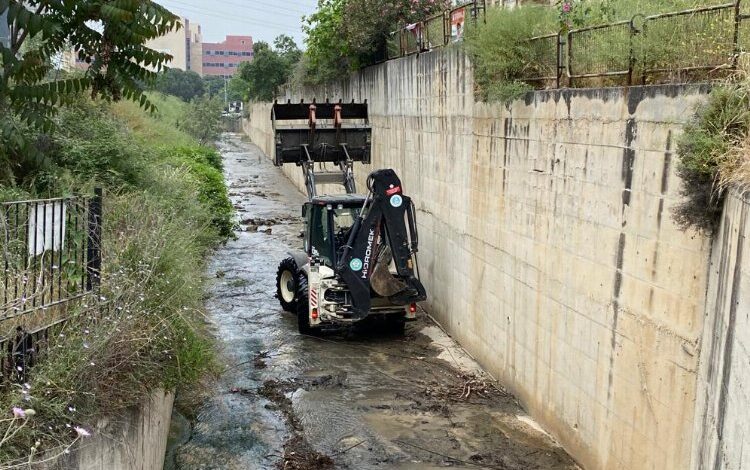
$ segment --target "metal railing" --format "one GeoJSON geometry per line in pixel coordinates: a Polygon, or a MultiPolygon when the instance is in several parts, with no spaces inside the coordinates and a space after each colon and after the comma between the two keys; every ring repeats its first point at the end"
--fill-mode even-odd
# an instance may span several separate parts
{"type": "Polygon", "coordinates": [[[390,34],[386,40],[386,53],[382,60],[389,60],[446,46],[452,42],[460,41],[463,35],[465,20],[474,21],[482,17],[486,7],[486,0],[476,0],[432,16],[423,21],[402,28],[390,34]]]}
{"type": "Polygon", "coordinates": [[[528,71],[522,74],[521,79],[533,83],[545,79],[539,75],[539,68],[550,70],[549,57],[557,56],[558,74],[556,86],[575,86],[580,83],[587,83],[587,79],[597,79],[628,85],[664,82],[684,81],[693,78],[706,79],[735,70],[740,53],[750,49],[750,33],[745,22],[750,16],[744,13],[742,0],[725,4],[648,16],[636,15],[630,20],[570,30],[530,39],[539,47],[531,48],[528,71]]]}
{"type": "Polygon", "coordinates": [[[93,196],[85,196],[0,203],[0,297],[0,378],[8,379],[11,373],[17,378],[38,359],[41,345],[46,344],[51,328],[63,325],[67,312],[67,304],[96,291],[100,282],[101,265],[102,191],[96,188],[93,196]],[[24,363],[22,370],[18,370],[18,362],[24,363]]]}

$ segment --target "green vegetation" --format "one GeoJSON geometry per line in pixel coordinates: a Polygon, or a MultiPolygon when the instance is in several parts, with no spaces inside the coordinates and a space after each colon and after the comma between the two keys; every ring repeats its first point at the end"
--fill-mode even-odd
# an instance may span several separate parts
{"type": "Polygon", "coordinates": [[[223,107],[222,101],[217,98],[200,97],[194,99],[187,107],[184,117],[180,124],[180,128],[198,140],[201,145],[209,144],[217,139],[221,131],[222,127],[221,114],[223,107]]]}
{"type": "Polygon", "coordinates": [[[204,94],[204,83],[202,78],[196,72],[170,68],[159,75],[154,84],[154,89],[159,92],[170,95],[176,96],[187,102],[204,94]]]}
{"type": "Polygon", "coordinates": [[[135,102],[108,103],[79,96],[76,102],[58,111],[54,133],[38,135],[35,141],[44,143],[45,163],[29,171],[15,186],[0,186],[0,193],[4,198],[50,196],[90,191],[93,186],[105,186],[103,242],[104,266],[101,293],[73,309],[60,337],[53,340],[51,353],[33,369],[27,386],[11,387],[0,392],[0,410],[33,410],[33,414],[0,421],[0,434],[7,436],[0,443],[0,467],[60,453],[86,436],[100,417],[117,418],[155,388],[177,389],[183,400],[195,392],[202,378],[214,369],[214,348],[204,320],[204,259],[211,248],[230,234],[232,209],[223,179],[219,154],[213,149],[200,146],[194,138],[175,127],[175,120],[185,120],[188,105],[176,98],[152,95],[151,99],[160,107],[157,113],[147,114],[135,102]]]}
{"type": "MultiPolygon", "coordinates": [[[[554,40],[529,40],[536,37],[577,28],[606,24],[654,14],[685,10],[696,7],[724,3],[717,0],[667,0],[656,2],[649,0],[566,0],[558,3],[557,8],[528,4],[515,9],[489,8],[485,22],[467,23],[464,45],[475,65],[475,77],[479,99],[491,101],[509,101],[540,83],[534,78],[555,76],[557,60],[554,40]]],[[[732,51],[726,51],[726,44],[731,42],[734,21],[717,17],[708,21],[685,17],[680,24],[672,20],[650,23],[648,30],[634,36],[633,51],[636,75],[645,68],[668,69],[697,57],[709,57],[713,60],[727,60],[732,51]],[[675,36],[676,27],[680,35],[675,36]]],[[[631,51],[631,37],[628,24],[615,28],[598,30],[572,43],[574,73],[628,70],[631,51]]],[[[599,78],[585,82],[589,86],[610,84],[613,79],[599,78]]]]}
{"type": "Polygon", "coordinates": [[[479,95],[491,101],[507,101],[532,88],[520,78],[531,76],[546,76],[550,72],[542,68],[551,62],[541,57],[547,50],[548,43],[532,43],[527,40],[533,37],[546,34],[556,26],[556,16],[553,9],[540,6],[527,6],[508,10],[499,8],[490,9],[487,13],[487,21],[476,26],[467,28],[465,38],[465,46],[474,63],[476,87],[479,95]]]}
{"type": "Polygon", "coordinates": [[[316,84],[327,83],[345,76],[348,72],[371,64],[385,57],[386,41],[389,34],[410,23],[421,21],[433,14],[447,8],[450,2],[445,1],[425,0],[319,0],[317,11],[305,19],[304,29],[307,35],[306,42],[307,49],[295,72],[294,82],[300,84],[316,84]]]}
{"type": "Polygon", "coordinates": [[[179,26],[178,18],[151,0],[117,2],[117,6],[97,0],[80,0],[75,2],[43,0],[0,0],[0,13],[5,13],[11,33],[8,44],[0,44],[0,119],[0,165],[5,171],[0,172],[0,183],[13,183],[15,168],[34,165],[42,156],[33,140],[34,132],[26,132],[28,128],[50,131],[59,105],[75,101],[77,94],[88,89],[93,95],[115,100],[122,98],[134,100],[147,109],[152,109],[152,105],[144,95],[139,84],[151,80],[156,75],[145,66],[159,68],[169,59],[168,55],[144,47],[147,40],[163,35],[179,26]],[[70,48],[76,49],[79,58],[89,61],[89,69],[76,76],[50,77],[55,56],[70,48]],[[90,27],[91,22],[99,26],[95,29],[90,27]]]}
{"type": "Polygon", "coordinates": [[[680,159],[678,173],[683,182],[682,194],[687,199],[675,209],[675,219],[684,228],[691,227],[704,232],[710,232],[715,229],[720,218],[726,189],[733,185],[746,185],[750,178],[750,81],[745,81],[714,88],[707,103],[698,109],[694,118],[686,127],[678,143],[678,152],[680,159]]]}
{"type": "Polygon", "coordinates": [[[254,58],[252,62],[241,64],[236,77],[231,80],[235,81],[240,80],[246,87],[246,93],[248,98],[261,101],[270,101],[275,97],[279,87],[289,81],[295,66],[300,59],[302,53],[298,48],[293,39],[285,35],[281,35],[275,39],[273,49],[266,43],[261,41],[254,44],[254,58]]]}

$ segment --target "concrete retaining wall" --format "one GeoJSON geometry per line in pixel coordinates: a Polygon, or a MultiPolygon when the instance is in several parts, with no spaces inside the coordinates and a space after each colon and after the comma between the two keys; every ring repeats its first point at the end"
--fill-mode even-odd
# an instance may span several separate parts
{"type": "Polygon", "coordinates": [[[727,199],[721,228],[715,239],[711,262],[711,269],[701,357],[694,439],[694,469],[731,469],[738,470],[746,467],[750,461],[750,446],[746,441],[750,436],[750,332],[750,223],[750,197],[735,190],[727,199]]]}
{"type": "MultiPolygon", "coordinates": [[[[675,172],[675,141],[684,123],[708,90],[700,85],[535,92],[507,106],[475,102],[471,65],[461,51],[448,49],[400,59],[366,69],[340,84],[326,89],[289,91],[288,98],[368,100],[373,128],[373,168],[394,167],[418,206],[421,275],[430,297],[426,307],[490,371],[518,395],[529,411],[588,469],[688,469],[691,464],[699,362],[711,242],[697,233],[679,231],[669,214],[678,199],[679,181],[675,172]]],[[[273,153],[269,104],[254,105],[245,131],[269,154],[273,153]]],[[[300,169],[292,165],[284,170],[302,188],[300,169]]],[[[359,167],[358,182],[361,189],[368,169],[359,167]]]]}
{"type": "Polygon", "coordinates": [[[163,468],[174,398],[173,394],[162,391],[156,391],[137,409],[133,410],[129,416],[117,421],[103,421],[98,424],[91,437],[85,439],[68,455],[51,465],[50,470],[159,470],[163,468]]]}

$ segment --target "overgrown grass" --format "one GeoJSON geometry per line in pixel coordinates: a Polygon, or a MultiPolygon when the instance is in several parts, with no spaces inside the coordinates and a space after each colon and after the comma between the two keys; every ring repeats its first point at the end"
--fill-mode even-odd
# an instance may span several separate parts
{"type": "Polygon", "coordinates": [[[29,383],[15,385],[0,391],[0,407],[8,418],[0,417],[0,467],[26,467],[28,463],[59,454],[95,430],[96,423],[103,417],[114,422],[156,388],[192,392],[206,374],[214,370],[214,346],[204,318],[204,269],[207,252],[230,233],[231,208],[222,176],[220,155],[213,149],[199,146],[196,141],[173,126],[183,107],[170,98],[156,98],[161,112],[153,117],[126,103],[110,105],[83,100],[79,107],[60,113],[61,129],[51,137],[47,150],[54,164],[43,168],[26,188],[0,188],[0,195],[11,199],[21,191],[26,197],[83,191],[102,184],[105,188],[102,247],[104,259],[101,291],[71,311],[71,316],[58,337],[51,338],[49,352],[31,371],[29,383]],[[34,411],[23,417],[11,415],[13,409],[34,411]]]}
{"type": "MultiPolygon", "coordinates": [[[[631,19],[637,15],[644,16],[724,3],[720,0],[590,0],[574,2],[571,12],[561,18],[557,8],[528,4],[512,9],[497,7],[488,10],[485,22],[467,23],[464,46],[473,61],[478,98],[489,101],[509,101],[535,87],[544,85],[544,81],[531,79],[555,76],[557,60],[555,40],[528,41],[532,38],[576,28],[606,24],[631,19]]],[[[722,20],[699,21],[691,17],[650,23],[648,30],[634,36],[633,42],[627,25],[616,28],[597,30],[577,38],[572,45],[574,74],[608,72],[628,70],[631,48],[636,59],[635,72],[637,76],[643,69],[668,68],[677,64],[692,65],[692,61],[709,59],[715,61],[729,60],[732,50],[725,50],[734,25],[722,20]]],[[[618,79],[601,77],[593,79],[578,80],[577,85],[598,86],[616,84],[618,79]]]]}
{"type": "Polygon", "coordinates": [[[698,109],[693,119],[686,127],[678,143],[679,164],[678,173],[682,180],[682,194],[686,200],[675,209],[675,220],[684,228],[691,227],[704,232],[711,232],[716,228],[721,216],[726,189],[733,185],[746,186],[750,180],[750,108],[750,81],[746,80],[738,83],[734,83],[715,88],[710,95],[707,103],[698,109]]]}
{"type": "Polygon", "coordinates": [[[488,10],[486,23],[480,23],[475,27],[467,28],[465,39],[466,50],[473,60],[478,95],[490,101],[507,101],[532,88],[522,79],[544,73],[543,68],[546,61],[538,55],[542,52],[527,40],[554,31],[556,23],[556,14],[552,8],[532,5],[512,9],[494,8],[488,10]]]}

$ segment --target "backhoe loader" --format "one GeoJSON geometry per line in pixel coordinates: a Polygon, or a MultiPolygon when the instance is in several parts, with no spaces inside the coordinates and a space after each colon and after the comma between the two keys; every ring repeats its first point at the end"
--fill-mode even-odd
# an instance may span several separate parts
{"type": "Polygon", "coordinates": [[[415,209],[411,199],[404,194],[401,181],[392,169],[376,170],[368,175],[366,194],[357,194],[353,169],[356,162],[370,164],[371,138],[367,103],[313,103],[275,103],[271,109],[275,141],[274,165],[279,166],[292,163],[302,168],[309,200],[302,206],[302,217],[305,223],[303,250],[291,253],[280,264],[277,272],[276,295],[283,309],[297,316],[299,331],[304,334],[315,333],[327,328],[352,325],[369,317],[381,317],[394,328],[402,330],[404,322],[416,318],[417,302],[426,300],[426,292],[420,280],[417,261],[418,241],[415,209]],[[339,194],[318,195],[318,185],[341,185],[345,190],[339,194]]]}

